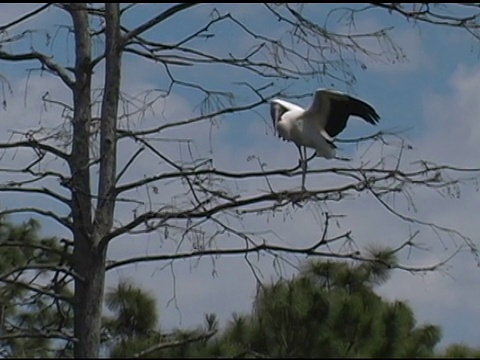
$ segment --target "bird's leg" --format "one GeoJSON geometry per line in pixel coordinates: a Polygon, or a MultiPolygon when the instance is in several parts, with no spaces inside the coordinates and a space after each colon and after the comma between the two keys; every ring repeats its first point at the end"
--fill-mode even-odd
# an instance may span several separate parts
{"type": "Polygon", "coordinates": [[[300,158],[299,161],[299,166],[302,167],[302,160],[303,156],[301,151],[301,147],[297,145],[297,150],[298,148],[300,158]]]}
{"type": "Polygon", "coordinates": [[[303,155],[305,166],[306,169],[308,164],[307,152],[307,148],[305,147],[303,147],[303,155]]]}
{"type": "Polygon", "coordinates": [[[302,171],[302,190],[304,191],[306,190],[305,186],[306,172],[307,168],[306,153],[306,147],[302,148],[304,149],[303,154],[301,148],[299,145],[298,150],[299,148],[300,160],[300,164],[302,171]]]}

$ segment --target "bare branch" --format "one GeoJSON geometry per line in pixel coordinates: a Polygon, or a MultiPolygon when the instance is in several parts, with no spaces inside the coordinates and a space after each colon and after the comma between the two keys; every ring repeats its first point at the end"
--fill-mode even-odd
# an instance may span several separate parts
{"type": "Polygon", "coordinates": [[[104,239],[107,241],[125,233],[150,220],[155,219],[160,219],[164,221],[171,219],[184,219],[207,218],[217,213],[226,211],[230,209],[240,209],[249,205],[258,204],[264,202],[273,202],[276,207],[285,206],[290,204],[308,200],[323,201],[327,199],[339,199],[338,194],[350,190],[361,191],[365,185],[360,183],[352,183],[337,188],[333,191],[330,189],[326,189],[311,191],[283,191],[251,196],[252,197],[240,198],[236,199],[213,206],[205,210],[194,207],[190,209],[172,210],[173,211],[164,210],[147,212],[137,216],[134,220],[120,228],[114,230],[104,239]]]}
{"type": "Polygon", "coordinates": [[[154,128],[144,130],[132,131],[121,129],[118,130],[119,138],[128,137],[134,137],[134,138],[145,135],[156,134],[166,129],[174,127],[192,124],[205,120],[208,120],[226,114],[248,110],[258,106],[264,102],[264,100],[260,100],[246,105],[240,106],[235,106],[222,109],[219,110],[206,115],[202,115],[189,119],[172,122],[167,123],[154,128]]]}
{"type": "Polygon", "coordinates": [[[8,53],[0,48],[0,60],[12,61],[33,60],[38,60],[39,62],[61,78],[66,85],[71,89],[73,89],[75,85],[75,81],[71,78],[69,72],[64,68],[59,65],[52,60],[52,58],[44,54],[34,51],[29,53],[19,54],[12,54],[8,53]]]}
{"type": "Polygon", "coordinates": [[[47,178],[54,178],[58,180],[61,185],[67,182],[65,175],[61,173],[53,171],[36,171],[32,170],[30,165],[26,167],[14,169],[15,168],[0,168],[0,172],[15,174],[22,174],[26,173],[31,174],[32,178],[20,181],[15,181],[7,182],[5,186],[14,187],[20,187],[25,185],[30,184],[36,183],[47,178]]]}
{"type": "MultiPolygon", "coordinates": [[[[11,284],[30,291],[57,299],[58,300],[73,304],[73,300],[69,297],[64,296],[56,292],[52,292],[41,288],[41,287],[26,283],[17,279],[12,280],[4,278],[3,275],[0,275],[0,282],[8,284],[11,284]]],[[[35,267],[34,270],[38,270],[35,267]]]]}
{"type": "MultiPolygon", "coordinates": [[[[450,170],[458,172],[473,173],[480,173],[480,168],[463,168],[446,165],[434,165],[427,167],[423,167],[420,169],[406,172],[396,169],[384,169],[373,167],[332,167],[317,169],[308,169],[307,173],[316,174],[335,174],[347,176],[357,179],[361,179],[353,174],[363,174],[372,175],[376,174],[386,176],[382,179],[392,178],[403,181],[407,181],[421,184],[425,184],[425,179],[431,172],[433,181],[439,171],[450,170]],[[413,180],[417,177],[421,177],[417,180],[413,180]]],[[[178,178],[183,177],[199,177],[205,175],[209,176],[214,175],[224,178],[235,179],[244,179],[262,177],[270,178],[274,176],[293,177],[301,175],[300,168],[298,164],[292,168],[242,172],[231,172],[219,170],[214,168],[200,169],[193,169],[185,168],[178,172],[167,172],[122,185],[117,187],[117,194],[138,188],[147,184],[161,180],[178,178]]],[[[447,184],[441,183],[437,183],[438,186],[444,186],[447,184]]],[[[437,182],[432,181],[432,186],[437,182]]]]}
{"type": "MultiPolygon", "coordinates": [[[[273,257],[278,253],[285,253],[309,256],[316,256],[337,259],[348,259],[360,261],[378,261],[367,257],[362,256],[360,251],[344,252],[327,252],[319,251],[311,246],[303,248],[297,248],[289,246],[280,246],[263,243],[263,244],[247,247],[228,249],[197,250],[189,252],[171,254],[153,255],[134,257],[124,260],[112,261],[107,265],[106,270],[109,271],[121,267],[144,262],[169,261],[181,259],[196,258],[206,256],[213,256],[246,255],[250,253],[255,253],[264,252],[271,253],[273,257]]],[[[426,272],[435,270],[449,261],[454,256],[458,253],[459,248],[453,254],[443,261],[431,265],[421,266],[406,266],[398,264],[393,265],[387,264],[391,267],[410,272],[426,272]]],[[[317,242],[316,246],[322,245],[317,242]]]]}
{"type": "Polygon", "coordinates": [[[171,7],[163,12],[152,19],[142,24],[129,32],[123,36],[123,44],[127,43],[130,39],[135,37],[139,35],[148,30],[154,26],[167,19],[179,12],[199,4],[197,3],[184,3],[182,4],[178,4],[171,7]]]}
{"type": "Polygon", "coordinates": [[[46,3],[38,8],[24,15],[17,19],[16,19],[5,25],[0,26],[0,32],[2,32],[8,30],[9,28],[19,24],[22,22],[31,18],[38,14],[52,5],[54,4],[52,3],[46,3]]]}
{"type": "Polygon", "coordinates": [[[165,349],[183,346],[190,343],[208,340],[210,338],[216,334],[218,330],[214,330],[198,336],[192,337],[185,339],[168,342],[159,343],[139,352],[132,355],[133,358],[140,358],[145,357],[154,352],[165,349]]]}
{"type": "Polygon", "coordinates": [[[63,196],[58,194],[46,187],[38,188],[32,188],[18,187],[17,183],[13,182],[9,186],[3,187],[5,186],[0,186],[0,192],[34,193],[45,195],[50,197],[68,206],[72,205],[71,204],[70,200],[63,196]]]}
{"type": "Polygon", "coordinates": [[[61,225],[65,227],[70,230],[72,225],[68,218],[69,217],[61,217],[51,211],[41,209],[32,207],[18,207],[20,208],[7,209],[0,212],[0,216],[3,216],[13,214],[34,213],[53,219],[61,225]]]}
{"type": "Polygon", "coordinates": [[[29,270],[35,270],[41,272],[46,271],[50,271],[66,273],[70,276],[75,276],[73,272],[68,268],[57,265],[59,264],[53,263],[49,264],[45,263],[39,263],[37,264],[34,263],[30,264],[26,264],[10,269],[4,273],[0,275],[0,281],[8,281],[8,277],[13,275],[17,273],[23,273],[29,270]]]}
{"type": "Polygon", "coordinates": [[[63,152],[57,148],[47,144],[41,143],[36,140],[32,138],[26,141],[21,141],[9,143],[0,143],[0,149],[4,149],[19,148],[23,147],[48,152],[64,160],[69,161],[69,155],[63,152]]]}
{"type": "MultiPolygon", "coordinates": [[[[422,3],[418,4],[412,3],[408,4],[402,3],[371,3],[371,6],[383,8],[391,12],[399,13],[407,18],[431,24],[451,27],[464,28],[467,30],[474,30],[480,28],[480,24],[478,22],[480,18],[480,9],[477,4],[475,7],[478,12],[475,14],[466,16],[456,15],[452,15],[452,12],[445,11],[445,13],[435,12],[434,10],[436,3],[422,3]],[[407,6],[411,6],[411,10],[406,9],[407,6]]],[[[472,6],[469,4],[454,4],[460,7],[472,6]]],[[[474,34],[473,32],[469,31],[473,35],[478,38],[478,34],[474,34]]]]}
{"type": "Polygon", "coordinates": [[[30,330],[20,330],[15,332],[9,333],[7,332],[1,335],[0,336],[0,340],[6,340],[28,338],[42,338],[55,339],[66,340],[75,342],[77,341],[72,334],[65,333],[65,332],[46,329],[37,329],[39,330],[34,332],[30,330]]]}
{"type": "Polygon", "coordinates": [[[61,255],[64,253],[63,252],[50,246],[43,245],[41,244],[24,242],[20,241],[13,241],[9,239],[5,239],[7,240],[0,242],[0,247],[13,247],[22,248],[22,247],[42,250],[43,252],[57,255],[61,255]]]}
{"type": "MultiPolygon", "coordinates": [[[[137,150],[127,162],[122,170],[120,171],[119,172],[116,177],[115,183],[119,183],[118,182],[128,169],[134,162],[137,157],[143,152],[145,148],[143,147],[137,150]]],[[[117,194],[120,192],[116,191],[117,194]]]]}
{"type": "Polygon", "coordinates": [[[477,247],[473,241],[468,237],[464,235],[458,230],[439,225],[432,222],[421,220],[421,219],[405,215],[401,213],[393,208],[382,199],[376,191],[370,189],[372,193],[378,202],[384,206],[388,211],[399,218],[403,220],[411,223],[423,225],[428,227],[434,230],[439,230],[443,232],[457,235],[459,238],[463,239],[470,248],[476,252],[478,252],[477,247]]]}

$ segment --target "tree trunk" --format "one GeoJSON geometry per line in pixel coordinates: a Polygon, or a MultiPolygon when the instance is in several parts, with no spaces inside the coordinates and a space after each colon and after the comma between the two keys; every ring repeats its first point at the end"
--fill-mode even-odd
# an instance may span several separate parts
{"type": "Polygon", "coordinates": [[[77,340],[74,346],[74,358],[98,358],[100,325],[97,319],[101,309],[101,304],[98,299],[99,292],[103,292],[104,276],[104,271],[99,271],[102,267],[104,257],[93,250],[92,235],[91,191],[89,166],[90,156],[90,144],[89,131],[91,116],[91,41],[89,33],[88,16],[85,3],[73,4],[66,5],[73,19],[75,39],[76,57],[75,69],[74,106],[72,150],[69,161],[71,174],[72,211],[74,244],[73,261],[73,267],[78,277],[75,280],[74,335],[77,340]]]}
{"type": "Polygon", "coordinates": [[[76,269],[81,275],[83,279],[75,281],[75,298],[74,321],[74,335],[77,340],[74,346],[74,358],[99,358],[100,342],[101,322],[105,277],[105,268],[106,248],[100,251],[96,248],[90,246],[89,241],[82,241],[75,244],[74,257],[76,260],[76,269]]]}
{"type": "Polygon", "coordinates": [[[73,18],[76,43],[76,64],[75,68],[76,82],[74,90],[74,114],[73,125],[74,131],[70,164],[72,176],[71,184],[74,243],[73,261],[75,271],[78,277],[75,282],[74,335],[77,341],[74,346],[74,358],[98,358],[100,349],[101,321],[105,280],[105,267],[107,244],[102,241],[110,231],[113,223],[115,201],[116,149],[116,126],[119,96],[121,59],[121,41],[119,29],[119,3],[110,4],[106,5],[105,54],[105,78],[101,117],[100,142],[100,161],[98,193],[95,215],[92,220],[93,197],[91,193],[89,165],[91,161],[89,152],[90,142],[91,98],[91,41],[88,25],[88,14],[84,4],[74,4],[66,5],[73,18]]]}
{"type": "Polygon", "coordinates": [[[98,239],[99,243],[94,245],[102,247],[107,245],[104,243],[100,243],[105,236],[109,233],[113,224],[114,213],[116,194],[115,189],[116,169],[117,119],[118,106],[120,89],[121,69],[121,43],[119,19],[119,3],[107,3],[105,18],[106,24],[105,35],[106,39],[105,44],[105,71],[104,92],[102,101],[100,135],[100,165],[99,174],[98,197],[94,225],[94,238],[98,239]]]}

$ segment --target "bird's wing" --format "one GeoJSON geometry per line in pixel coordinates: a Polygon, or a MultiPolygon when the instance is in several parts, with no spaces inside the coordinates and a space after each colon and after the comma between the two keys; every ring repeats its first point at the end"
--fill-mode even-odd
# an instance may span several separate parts
{"type": "Polygon", "coordinates": [[[325,139],[331,144],[333,144],[334,139],[328,132],[327,134],[326,128],[331,106],[331,90],[319,89],[315,91],[312,103],[306,111],[305,116],[306,121],[310,121],[318,130],[325,139]]]}
{"type": "MultiPolygon", "coordinates": [[[[270,106],[270,111],[271,117],[273,122],[274,134],[277,134],[277,124],[285,113],[292,110],[295,111],[304,110],[300,106],[296,105],[284,100],[278,99],[272,99],[270,106]]],[[[277,135],[280,137],[280,134],[277,135]]]]}
{"type": "Polygon", "coordinates": [[[311,118],[316,120],[320,130],[325,130],[330,137],[334,137],[343,131],[346,126],[349,115],[357,116],[369,123],[373,125],[377,124],[380,118],[377,112],[370,104],[346,94],[333,90],[320,89],[315,92],[313,103],[307,111],[318,115],[311,118]]]}

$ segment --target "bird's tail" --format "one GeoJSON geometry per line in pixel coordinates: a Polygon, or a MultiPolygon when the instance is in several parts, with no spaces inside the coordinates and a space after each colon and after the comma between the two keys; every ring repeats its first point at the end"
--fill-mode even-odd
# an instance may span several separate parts
{"type": "Polygon", "coordinates": [[[329,147],[329,149],[316,149],[316,156],[318,157],[322,157],[328,159],[332,159],[336,157],[336,150],[335,152],[336,146],[332,146],[334,147],[329,147]]]}
{"type": "Polygon", "coordinates": [[[316,149],[316,153],[318,157],[323,157],[328,159],[332,159],[336,156],[336,152],[337,146],[333,143],[334,139],[328,135],[329,134],[324,131],[322,131],[322,136],[325,141],[323,146],[320,147],[316,149]]]}

